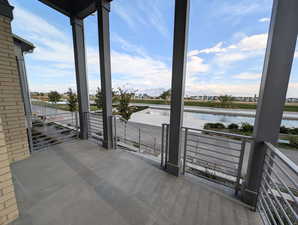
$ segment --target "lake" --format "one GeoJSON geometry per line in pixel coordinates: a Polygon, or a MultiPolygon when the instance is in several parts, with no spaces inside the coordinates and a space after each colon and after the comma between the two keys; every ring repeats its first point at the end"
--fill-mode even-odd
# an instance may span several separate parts
{"type": "MultiPolygon", "coordinates": [[[[184,126],[198,129],[203,128],[205,123],[214,123],[218,122],[227,125],[231,123],[235,123],[240,125],[242,123],[248,123],[253,125],[255,118],[251,117],[240,116],[230,115],[223,115],[202,113],[196,112],[184,112],[184,126]]],[[[133,114],[130,121],[147,124],[160,126],[163,123],[169,123],[170,114],[170,110],[158,109],[153,109],[149,108],[147,109],[133,114]]],[[[288,127],[298,127],[298,120],[282,120],[282,125],[288,127]]]]}

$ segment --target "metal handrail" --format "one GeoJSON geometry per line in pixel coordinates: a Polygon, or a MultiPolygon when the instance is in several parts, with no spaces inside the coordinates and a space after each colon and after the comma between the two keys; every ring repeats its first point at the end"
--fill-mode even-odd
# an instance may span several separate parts
{"type": "Polygon", "coordinates": [[[211,133],[217,135],[222,135],[236,138],[249,140],[253,140],[253,137],[251,136],[241,135],[237,134],[229,133],[218,131],[211,130],[205,129],[199,129],[193,128],[183,127],[181,128],[188,129],[196,131],[205,132],[211,133]]]}
{"type": "Polygon", "coordinates": [[[277,224],[296,225],[298,220],[298,190],[296,181],[298,180],[298,166],[287,157],[274,146],[271,143],[265,142],[267,149],[264,162],[264,168],[263,170],[261,186],[259,190],[259,195],[257,207],[264,222],[264,224],[277,224]]]}
{"type": "Polygon", "coordinates": [[[273,152],[274,152],[275,155],[286,164],[289,168],[290,169],[297,175],[298,175],[298,165],[297,165],[292,161],[285,155],[281,152],[275,147],[270,143],[266,142],[265,141],[266,146],[273,152]]]}
{"type": "Polygon", "coordinates": [[[30,145],[31,151],[36,151],[41,150],[48,147],[52,145],[74,140],[78,137],[79,128],[76,114],[74,115],[70,112],[66,113],[57,113],[53,114],[43,115],[32,114],[30,119],[31,123],[30,128],[30,145]]]}
{"type": "MultiPolygon", "coordinates": [[[[235,188],[236,195],[240,189],[243,178],[241,173],[243,164],[246,143],[251,141],[254,137],[210,130],[202,129],[198,129],[186,127],[182,127],[182,131],[184,132],[184,149],[182,153],[183,165],[183,174],[190,172],[199,176],[204,176],[204,168],[213,174],[212,178],[216,183],[220,182],[226,185],[233,183],[235,188]],[[227,182],[223,181],[227,178],[227,182]]],[[[162,124],[162,145],[161,166],[165,167],[167,166],[169,134],[169,124],[162,124]]],[[[205,178],[210,180],[210,176],[205,178]]]]}

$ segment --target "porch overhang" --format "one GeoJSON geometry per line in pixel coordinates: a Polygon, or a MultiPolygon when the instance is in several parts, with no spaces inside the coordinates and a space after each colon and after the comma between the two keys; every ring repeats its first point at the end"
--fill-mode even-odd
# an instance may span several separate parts
{"type": "Polygon", "coordinates": [[[79,19],[83,19],[93,13],[97,10],[97,4],[101,3],[102,4],[107,4],[111,2],[113,0],[75,0],[77,1],[69,0],[38,0],[41,2],[58,11],[69,17],[73,17],[74,16],[78,18],[79,19]]]}

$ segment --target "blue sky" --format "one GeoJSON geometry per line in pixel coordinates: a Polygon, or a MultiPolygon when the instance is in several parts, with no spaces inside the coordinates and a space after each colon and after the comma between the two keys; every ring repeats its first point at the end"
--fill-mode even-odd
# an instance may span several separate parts
{"type": "MultiPolygon", "coordinates": [[[[191,0],[189,40],[187,68],[186,95],[215,95],[224,94],[252,96],[258,93],[263,63],[272,4],[272,0],[191,0]]],[[[112,72],[113,88],[122,87],[129,88],[155,95],[170,87],[171,79],[174,9],[174,0],[113,0],[110,20],[111,26],[112,72]]],[[[11,5],[15,5],[13,27],[13,32],[34,43],[36,47],[34,53],[26,55],[27,69],[31,91],[48,91],[53,90],[64,91],[70,87],[75,88],[75,79],[71,27],[68,18],[49,8],[36,0],[28,0],[24,1],[10,0],[11,5]]],[[[85,21],[85,25],[89,86],[91,94],[100,84],[100,78],[98,54],[97,20],[95,15],[88,17],[85,21]]],[[[298,97],[298,68],[295,57],[288,93],[288,97],[298,97]]]]}

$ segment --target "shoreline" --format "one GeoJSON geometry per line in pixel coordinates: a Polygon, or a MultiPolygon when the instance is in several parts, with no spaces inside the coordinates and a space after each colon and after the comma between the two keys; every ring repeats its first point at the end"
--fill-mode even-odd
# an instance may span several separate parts
{"type": "MultiPolygon", "coordinates": [[[[240,116],[254,118],[256,113],[256,110],[242,109],[229,109],[215,108],[207,107],[189,106],[185,106],[184,108],[184,112],[202,113],[207,114],[221,115],[234,116],[240,116]]],[[[150,109],[165,110],[170,110],[170,106],[168,105],[157,105],[141,103],[133,103],[132,105],[144,106],[148,106],[150,109]]],[[[298,120],[298,113],[292,112],[284,112],[283,115],[283,120],[298,120]]]]}

